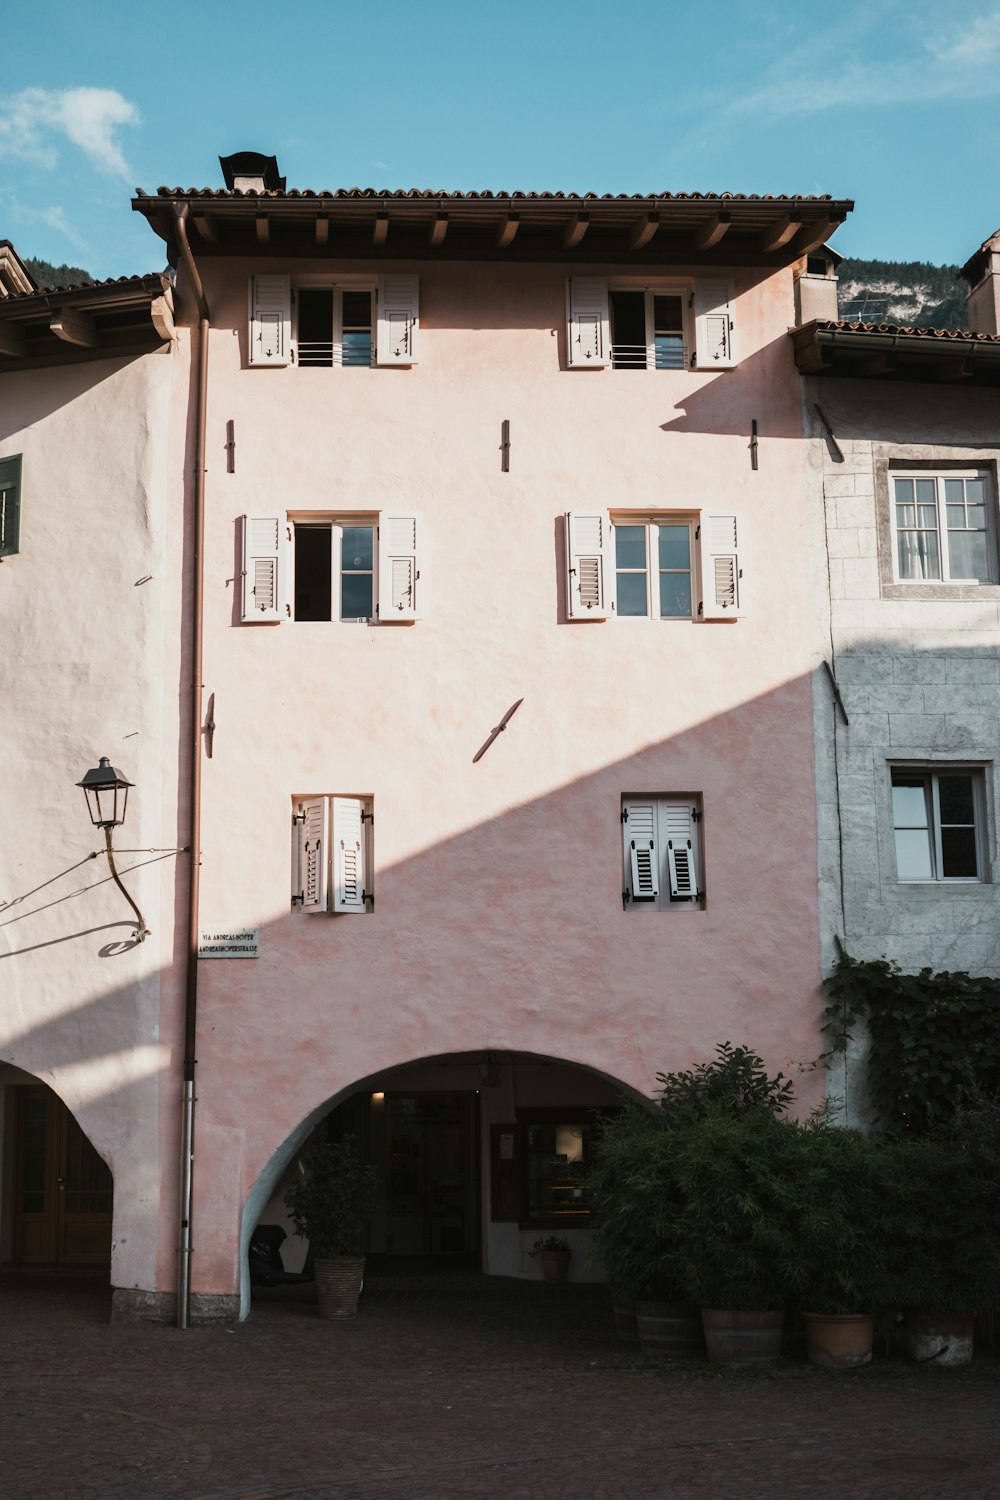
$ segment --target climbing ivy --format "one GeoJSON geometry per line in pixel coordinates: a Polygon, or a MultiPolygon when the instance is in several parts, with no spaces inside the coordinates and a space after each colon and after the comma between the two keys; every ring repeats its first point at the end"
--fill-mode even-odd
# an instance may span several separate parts
{"type": "Polygon", "coordinates": [[[952,1118],[965,1090],[974,1087],[994,1096],[1000,1091],[1000,979],[975,977],[963,972],[935,972],[927,967],[915,975],[903,973],[897,964],[885,959],[862,961],[843,954],[825,983],[828,998],[824,1029],[831,1042],[827,1057],[844,1052],[859,1019],[866,1022],[871,1041],[867,1070],[872,1099],[885,1124],[918,1135],[952,1118]]]}

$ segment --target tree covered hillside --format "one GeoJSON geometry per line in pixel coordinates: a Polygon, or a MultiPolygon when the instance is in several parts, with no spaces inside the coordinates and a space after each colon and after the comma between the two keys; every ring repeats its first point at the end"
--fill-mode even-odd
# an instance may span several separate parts
{"type": "Polygon", "coordinates": [[[25,256],[22,261],[36,282],[40,290],[72,286],[94,284],[95,280],[90,273],[78,267],[63,264],[56,266],[46,261],[25,256]]]}
{"type": "Polygon", "coordinates": [[[934,265],[924,262],[893,262],[878,260],[845,259],[838,270],[840,318],[853,321],[894,323],[907,326],[963,329],[967,327],[966,308],[967,283],[958,276],[958,267],[951,265],[934,265]]]}

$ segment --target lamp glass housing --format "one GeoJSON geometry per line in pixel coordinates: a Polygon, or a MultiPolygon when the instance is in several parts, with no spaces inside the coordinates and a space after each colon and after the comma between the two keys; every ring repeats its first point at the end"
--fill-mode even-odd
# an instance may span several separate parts
{"type": "Polygon", "coordinates": [[[123,773],[112,766],[108,757],[101,757],[99,766],[88,771],[78,784],[84,791],[89,814],[94,826],[106,829],[121,825],[125,820],[128,790],[133,784],[124,777],[123,773]]]}

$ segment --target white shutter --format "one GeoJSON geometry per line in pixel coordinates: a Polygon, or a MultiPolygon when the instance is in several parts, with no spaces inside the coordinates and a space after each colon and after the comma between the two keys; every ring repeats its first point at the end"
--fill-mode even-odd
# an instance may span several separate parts
{"type": "Polygon", "coordinates": [[[397,275],[391,274],[380,277],[378,283],[378,309],[376,347],[376,362],[378,366],[393,365],[409,366],[417,362],[417,332],[419,320],[419,277],[413,274],[397,275]]]}
{"type": "Polygon", "coordinates": [[[602,277],[570,277],[567,286],[568,326],[568,362],[571,369],[606,367],[610,362],[609,304],[607,279],[602,277]]]}
{"type": "Polygon", "coordinates": [[[693,817],[694,810],[688,803],[667,803],[662,806],[661,831],[666,840],[671,899],[677,900],[693,900],[699,895],[697,844],[697,826],[693,817]]]}
{"type": "Polygon", "coordinates": [[[333,911],[345,913],[365,911],[366,878],[365,835],[363,816],[364,804],[360,798],[333,797],[332,801],[333,817],[334,894],[333,911]]]}
{"type": "Polygon", "coordinates": [[[632,902],[653,902],[659,899],[659,857],[656,834],[656,808],[653,802],[630,802],[625,803],[623,827],[632,902]]]}
{"type": "Polygon", "coordinates": [[[328,870],[327,827],[327,798],[319,797],[304,801],[300,806],[301,820],[298,825],[299,833],[299,878],[301,883],[302,909],[308,912],[324,912],[327,908],[327,874],[328,870]]]}
{"type": "Polygon", "coordinates": [[[607,513],[571,513],[566,513],[567,608],[569,619],[602,620],[606,618],[605,565],[608,547],[609,521],[607,513]]]}
{"type": "Polygon", "coordinates": [[[284,521],[278,516],[260,517],[243,516],[243,537],[242,619],[245,623],[281,621],[284,617],[283,574],[284,540],[284,521]]]}
{"type": "Polygon", "coordinates": [[[417,584],[419,579],[418,552],[420,525],[418,516],[382,512],[379,518],[378,533],[378,616],[381,623],[415,620],[418,616],[417,584]]]}
{"type": "Polygon", "coordinates": [[[695,286],[696,364],[698,368],[716,368],[731,367],[736,364],[734,349],[733,324],[734,287],[732,281],[697,280],[695,286]]]}
{"type": "Polygon", "coordinates": [[[250,281],[250,365],[285,366],[291,362],[291,288],[290,277],[286,275],[267,274],[254,276],[250,281]]]}
{"type": "Polygon", "coordinates": [[[737,515],[730,513],[702,513],[699,532],[702,599],[701,615],[705,619],[729,619],[739,617],[743,612],[742,595],[742,570],[740,558],[741,526],[737,515]]]}

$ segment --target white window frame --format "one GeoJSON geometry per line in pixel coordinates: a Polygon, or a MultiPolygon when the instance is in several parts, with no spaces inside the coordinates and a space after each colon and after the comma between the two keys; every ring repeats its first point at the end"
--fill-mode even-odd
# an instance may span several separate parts
{"type": "Polygon", "coordinates": [[[623,512],[612,512],[608,545],[610,554],[609,579],[611,593],[610,608],[612,613],[622,620],[633,621],[661,620],[676,623],[697,619],[699,602],[702,596],[700,574],[699,541],[700,515],[695,512],[662,512],[633,515],[623,512]],[[691,609],[688,615],[661,615],[658,580],[660,570],[658,563],[658,531],[661,526],[685,526],[689,529],[691,594],[691,609]],[[647,610],[644,615],[620,615],[617,608],[617,588],[619,569],[617,563],[617,529],[623,526],[642,526],[645,532],[646,576],[646,594],[647,610]],[[658,583],[654,587],[654,575],[658,583]]]}
{"type": "Polygon", "coordinates": [[[609,282],[609,342],[610,364],[613,369],[644,370],[661,373],[688,369],[692,363],[694,347],[693,296],[692,283],[672,282],[637,283],[624,278],[611,278],[609,282]],[[618,292],[643,293],[645,305],[645,362],[628,365],[616,362],[615,350],[623,347],[614,343],[613,317],[611,313],[611,298],[618,292]],[[682,344],[680,365],[656,366],[655,343],[655,297],[668,296],[679,298],[681,305],[681,324],[682,344]]]}
{"type": "Polygon", "coordinates": [[[349,511],[291,512],[284,515],[242,516],[242,623],[251,624],[294,621],[298,624],[410,624],[418,619],[423,589],[420,564],[424,523],[419,515],[388,507],[381,511],[349,511]],[[298,527],[311,527],[330,531],[331,563],[330,615],[317,620],[295,620],[295,537],[298,527]],[[344,529],[357,526],[373,528],[372,590],[373,608],[370,616],[341,616],[342,545],[344,529]],[[258,575],[262,586],[267,586],[266,607],[258,606],[254,583],[258,575]]]}
{"type": "Polygon", "coordinates": [[[294,796],[292,810],[292,909],[307,915],[344,915],[373,913],[375,904],[374,859],[374,798],[369,794],[323,794],[294,796]],[[306,891],[307,837],[311,834],[320,840],[319,865],[310,892],[306,891]],[[358,835],[352,854],[354,863],[353,874],[345,880],[343,846],[345,830],[358,835]]]}
{"type": "Polygon", "coordinates": [[[338,513],[334,515],[292,513],[288,518],[289,550],[289,619],[298,624],[325,624],[328,620],[297,620],[295,613],[295,556],[297,528],[301,526],[330,530],[331,556],[331,609],[330,622],[345,624],[369,624],[378,619],[379,583],[379,517],[377,513],[365,512],[360,514],[338,513]],[[342,545],[344,528],[371,527],[373,539],[372,558],[372,614],[367,616],[341,616],[342,545]]]}
{"type": "Polygon", "coordinates": [[[931,763],[893,762],[889,763],[889,812],[897,883],[902,886],[968,886],[989,883],[989,872],[986,839],[987,817],[986,790],[986,767],[981,763],[971,763],[936,761],[931,763]],[[942,823],[940,804],[940,777],[951,775],[968,775],[972,783],[974,828],[977,871],[975,876],[951,876],[943,874],[942,828],[950,825],[942,823]],[[896,825],[893,793],[897,778],[924,781],[926,825],[896,825]],[[897,833],[904,831],[923,831],[927,831],[929,860],[932,872],[928,875],[907,876],[900,873],[897,833]]]}
{"type": "MultiPolygon", "coordinates": [[[[333,294],[331,357],[333,367],[361,369],[392,366],[407,367],[418,362],[419,324],[419,274],[400,271],[381,274],[330,275],[310,273],[293,277],[286,273],[264,273],[249,278],[249,366],[261,368],[278,368],[298,365],[299,304],[298,293],[302,290],[330,290],[333,294]],[[350,291],[369,292],[371,297],[371,363],[343,365],[343,294],[350,291]]],[[[304,368],[331,368],[308,365],[304,368]]]]}
{"type": "Polygon", "coordinates": [[[621,797],[622,854],[622,901],[625,912],[653,911],[677,913],[703,911],[705,907],[703,816],[703,800],[700,793],[645,794],[629,793],[621,797]],[[685,848],[674,849],[676,814],[685,811],[689,825],[685,848]],[[637,869],[636,834],[644,846],[640,853],[645,859],[637,869]]]}
{"type": "Polygon", "coordinates": [[[1000,553],[998,549],[997,506],[992,474],[989,468],[943,466],[939,468],[925,469],[892,466],[889,470],[889,503],[892,564],[892,582],[904,588],[933,586],[974,587],[996,586],[1000,581],[1000,553]],[[949,479],[977,479],[983,481],[988,561],[991,576],[986,580],[952,575],[946,503],[942,482],[949,479]],[[896,480],[913,480],[935,481],[936,530],[941,574],[937,577],[915,578],[902,576],[899,564],[899,528],[896,495],[896,480]],[[945,523],[942,527],[942,509],[945,523]]]}
{"type": "Polygon", "coordinates": [[[328,290],[333,293],[331,361],[333,368],[344,368],[361,370],[375,368],[377,361],[377,336],[378,330],[377,289],[375,280],[371,277],[360,276],[356,277],[342,276],[332,280],[326,277],[307,275],[294,278],[291,286],[293,363],[304,369],[330,369],[330,365],[302,364],[301,343],[299,335],[299,291],[304,290],[328,290]],[[370,321],[371,351],[368,363],[353,363],[345,365],[343,357],[343,292],[368,292],[370,302],[370,321]]]}

